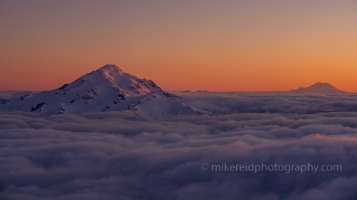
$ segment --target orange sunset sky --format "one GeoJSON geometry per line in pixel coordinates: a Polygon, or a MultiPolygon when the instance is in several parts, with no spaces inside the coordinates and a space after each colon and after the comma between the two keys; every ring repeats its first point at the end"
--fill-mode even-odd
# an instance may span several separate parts
{"type": "Polygon", "coordinates": [[[267,91],[288,90],[308,86],[316,82],[328,82],[340,89],[357,93],[357,0],[304,0],[294,1],[278,0],[214,1],[210,0],[144,1],[84,1],[74,0],[52,1],[38,0],[34,1],[0,0],[0,90],[50,90],[73,81],[82,75],[109,63],[116,64],[124,70],[141,78],[150,78],[165,90],[190,90],[205,89],[211,91],[267,91]]]}

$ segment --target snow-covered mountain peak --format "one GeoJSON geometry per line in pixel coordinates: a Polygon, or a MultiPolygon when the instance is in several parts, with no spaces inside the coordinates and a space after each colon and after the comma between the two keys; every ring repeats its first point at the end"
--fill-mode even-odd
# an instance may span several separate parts
{"type": "Polygon", "coordinates": [[[189,107],[185,106],[180,102],[181,97],[165,92],[156,84],[152,80],[139,78],[131,74],[123,72],[123,70],[112,64],[108,64],[96,70],[86,74],[80,77],[72,83],[66,84],[54,90],[38,93],[28,93],[9,99],[0,99],[0,111],[20,111],[37,112],[44,116],[56,114],[95,112],[110,111],[128,111],[136,113],[145,118],[152,119],[158,119],[168,115],[185,114],[192,114],[197,113],[189,107]]]}
{"type": "Polygon", "coordinates": [[[120,76],[123,72],[123,70],[121,68],[114,64],[107,64],[97,70],[99,72],[101,72],[107,74],[120,74],[120,76]]]}
{"type": "Polygon", "coordinates": [[[155,94],[159,97],[166,97],[167,94],[158,86],[151,80],[145,79],[141,79],[132,74],[126,73],[121,69],[115,65],[111,64],[108,64],[79,78],[74,82],[70,84],[68,88],[81,87],[83,91],[83,87],[90,87],[89,89],[94,86],[101,91],[107,90],[108,92],[114,90],[125,96],[139,96],[149,94],[155,94]]]}
{"type": "Polygon", "coordinates": [[[348,93],[343,91],[342,91],[338,89],[332,85],[328,83],[326,83],[318,82],[308,87],[304,88],[301,87],[295,90],[291,90],[291,92],[296,93],[306,93],[323,94],[343,94],[348,93]]]}

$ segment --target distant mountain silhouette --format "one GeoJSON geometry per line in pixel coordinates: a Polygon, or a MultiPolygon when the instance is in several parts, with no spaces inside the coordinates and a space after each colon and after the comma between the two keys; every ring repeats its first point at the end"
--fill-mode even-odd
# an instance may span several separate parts
{"type": "Polygon", "coordinates": [[[292,93],[305,94],[345,94],[349,93],[338,89],[332,85],[328,83],[324,83],[318,82],[308,87],[304,88],[301,87],[295,90],[291,90],[290,92],[292,93]]]}

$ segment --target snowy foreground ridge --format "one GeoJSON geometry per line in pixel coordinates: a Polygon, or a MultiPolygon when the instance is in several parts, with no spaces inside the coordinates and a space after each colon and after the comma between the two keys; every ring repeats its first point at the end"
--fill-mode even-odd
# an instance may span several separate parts
{"type": "Polygon", "coordinates": [[[48,116],[58,114],[74,114],[90,112],[117,111],[122,111],[131,112],[141,117],[149,119],[159,119],[165,117],[165,115],[188,114],[193,114],[198,113],[191,108],[181,103],[181,97],[164,91],[151,80],[137,78],[136,76],[123,72],[120,68],[115,65],[108,64],[79,78],[70,84],[65,84],[61,87],[50,91],[46,91],[39,93],[33,93],[29,92],[15,95],[9,99],[0,99],[0,111],[17,111],[34,112],[38,113],[42,116],[48,116]]]}

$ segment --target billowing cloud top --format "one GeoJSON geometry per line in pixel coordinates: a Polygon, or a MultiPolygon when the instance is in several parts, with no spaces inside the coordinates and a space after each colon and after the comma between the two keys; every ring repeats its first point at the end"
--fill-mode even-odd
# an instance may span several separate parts
{"type": "Polygon", "coordinates": [[[213,115],[181,115],[162,121],[149,122],[144,120],[133,120],[133,114],[129,112],[106,112],[76,115],[63,115],[39,118],[33,113],[1,113],[0,118],[0,195],[1,199],[161,199],[248,199],[291,200],[304,199],[308,200],[323,199],[331,200],[356,198],[357,176],[356,168],[357,156],[357,105],[356,96],[297,96],[262,94],[208,94],[183,94],[184,103],[207,111],[213,115]],[[212,171],[210,166],[227,164],[236,165],[249,165],[253,163],[271,165],[341,165],[343,170],[335,171],[306,171],[302,173],[298,171],[261,171],[256,173],[251,171],[212,171]],[[206,171],[202,170],[202,164],[207,164],[210,168],[206,171]]]}

